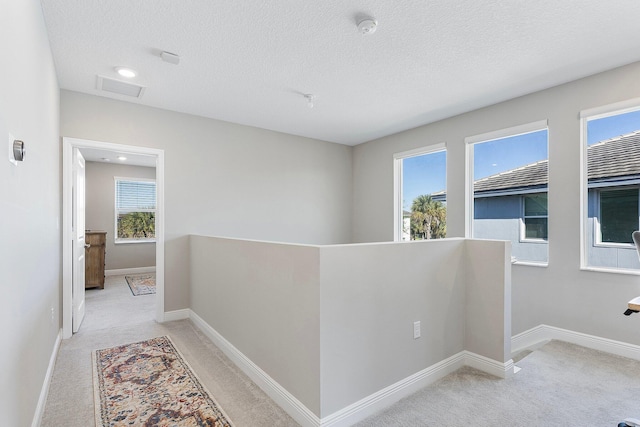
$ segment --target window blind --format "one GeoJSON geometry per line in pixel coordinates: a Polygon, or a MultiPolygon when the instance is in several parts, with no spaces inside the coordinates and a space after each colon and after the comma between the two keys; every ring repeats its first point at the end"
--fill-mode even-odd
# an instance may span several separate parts
{"type": "Polygon", "coordinates": [[[119,211],[152,211],[156,209],[156,183],[152,181],[138,181],[116,180],[116,209],[119,211]]]}

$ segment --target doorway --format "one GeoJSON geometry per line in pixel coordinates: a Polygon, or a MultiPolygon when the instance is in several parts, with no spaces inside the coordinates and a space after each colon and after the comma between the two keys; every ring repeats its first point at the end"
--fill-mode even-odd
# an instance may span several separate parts
{"type": "Polygon", "coordinates": [[[63,137],[63,270],[62,320],[63,338],[71,338],[74,313],[73,284],[73,268],[74,264],[73,251],[73,198],[74,194],[73,185],[73,157],[74,149],[91,153],[109,152],[127,156],[132,165],[149,165],[149,161],[154,162],[156,173],[156,188],[157,206],[155,216],[155,232],[156,236],[155,253],[156,275],[155,320],[159,322],[164,321],[164,151],[158,149],[63,137]]]}

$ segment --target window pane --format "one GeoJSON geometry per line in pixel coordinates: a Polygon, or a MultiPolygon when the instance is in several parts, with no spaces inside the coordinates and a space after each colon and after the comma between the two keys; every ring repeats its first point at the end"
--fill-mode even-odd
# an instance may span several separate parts
{"type": "Polygon", "coordinates": [[[525,196],[525,217],[530,216],[547,216],[547,194],[546,193],[542,194],[529,195],[525,196]]]}
{"type": "Polygon", "coordinates": [[[608,115],[586,120],[586,140],[582,143],[586,145],[587,165],[586,174],[583,178],[587,184],[587,200],[582,201],[587,205],[587,221],[582,238],[586,256],[586,266],[619,269],[640,269],[637,252],[632,244],[631,233],[639,228],[638,211],[638,180],[640,176],[640,110],[621,113],[612,112],[608,115]]]}
{"type": "Polygon", "coordinates": [[[155,238],[155,213],[151,212],[130,212],[132,213],[118,214],[117,227],[118,239],[150,239],[155,238]]]}
{"type": "Polygon", "coordinates": [[[402,186],[401,190],[403,203],[402,209],[403,215],[402,240],[430,239],[446,237],[446,150],[410,157],[402,159],[402,186]]]}
{"type": "Polygon", "coordinates": [[[548,262],[548,251],[546,242],[539,242],[548,238],[547,227],[548,149],[548,131],[544,129],[539,131],[475,143],[473,147],[473,169],[474,173],[473,192],[474,213],[472,230],[474,238],[485,238],[511,241],[512,254],[517,260],[535,262],[548,262]],[[527,241],[534,238],[537,242],[527,241]]]}
{"type": "Polygon", "coordinates": [[[525,238],[532,239],[542,239],[546,240],[548,238],[547,225],[547,218],[525,218],[525,238]]]}
{"type": "Polygon", "coordinates": [[[638,189],[629,189],[627,190],[601,191],[600,198],[600,224],[602,236],[602,242],[629,243],[633,243],[631,236],[632,232],[638,229],[638,189]]]}

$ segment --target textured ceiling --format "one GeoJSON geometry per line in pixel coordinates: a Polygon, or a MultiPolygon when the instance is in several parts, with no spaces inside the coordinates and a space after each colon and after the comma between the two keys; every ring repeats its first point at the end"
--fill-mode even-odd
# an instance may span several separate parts
{"type": "Polygon", "coordinates": [[[114,98],[166,109],[340,143],[353,145],[640,60],[640,0],[452,0],[286,1],[150,0],[41,0],[60,86],[65,89],[114,98]],[[118,79],[114,66],[129,66],[140,73],[132,82],[147,87],[140,100],[96,90],[97,75],[118,79]],[[376,33],[360,35],[356,23],[369,15],[379,21],[376,33]],[[164,50],[181,56],[179,66],[161,61],[158,54],[164,50]],[[308,109],[304,93],[315,94],[314,109],[308,109]]]}

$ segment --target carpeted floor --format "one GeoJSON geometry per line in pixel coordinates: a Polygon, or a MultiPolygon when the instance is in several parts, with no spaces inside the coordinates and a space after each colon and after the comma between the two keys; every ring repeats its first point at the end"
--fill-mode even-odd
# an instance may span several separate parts
{"type": "Polygon", "coordinates": [[[87,314],[80,331],[71,338],[62,342],[58,355],[46,404],[41,427],[95,427],[91,352],[97,349],[106,348],[165,335],[169,336],[202,382],[227,414],[236,427],[251,426],[298,426],[295,422],[226,357],[221,351],[188,320],[184,320],[159,324],[153,320],[154,295],[133,297],[122,275],[107,280],[104,294],[87,292],[87,314]],[[136,312],[136,304],[140,304],[140,312],[136,312]]]}
{"type": "MultiPolygon", "coordinates": [[[[386,410],[359,423],[358,427],[397,426],[524,426],[615,426],[626,417],[640,418],[640,362],[557,341],[552,341],[534,351],[522,353],[516,360],[522,370],[509,379],[503,380],[470,368],[463,368],[393,405],[386,410]]],[[[61,344],[41,427],[81,427],[94,426],[91,351],[165,335],[169,336],[204,384],[237,427],[272,426],[293,426],[298,425],[244,374],[188,320],[159,324],[153,321],[154,295],[133,297],[121,275],[106,282],[104,294],[87,294],[87,317],[78,334],[61,344]],[[132,300],[142,304],[138,313],[132,300]]]]}
{"type": "Polygon", "coordinates": [[[502,380],[468,367],[462,368],[428,387],[400,401],[382,413],[369,418],[358,424],[359,427],[390,426],[546,426],[617,426],[619,422],[628,417],[640,418],[640,362],[558,341],[552,341],[527,355],[516,364],[523,369],[509,379],[502,380]]]}

